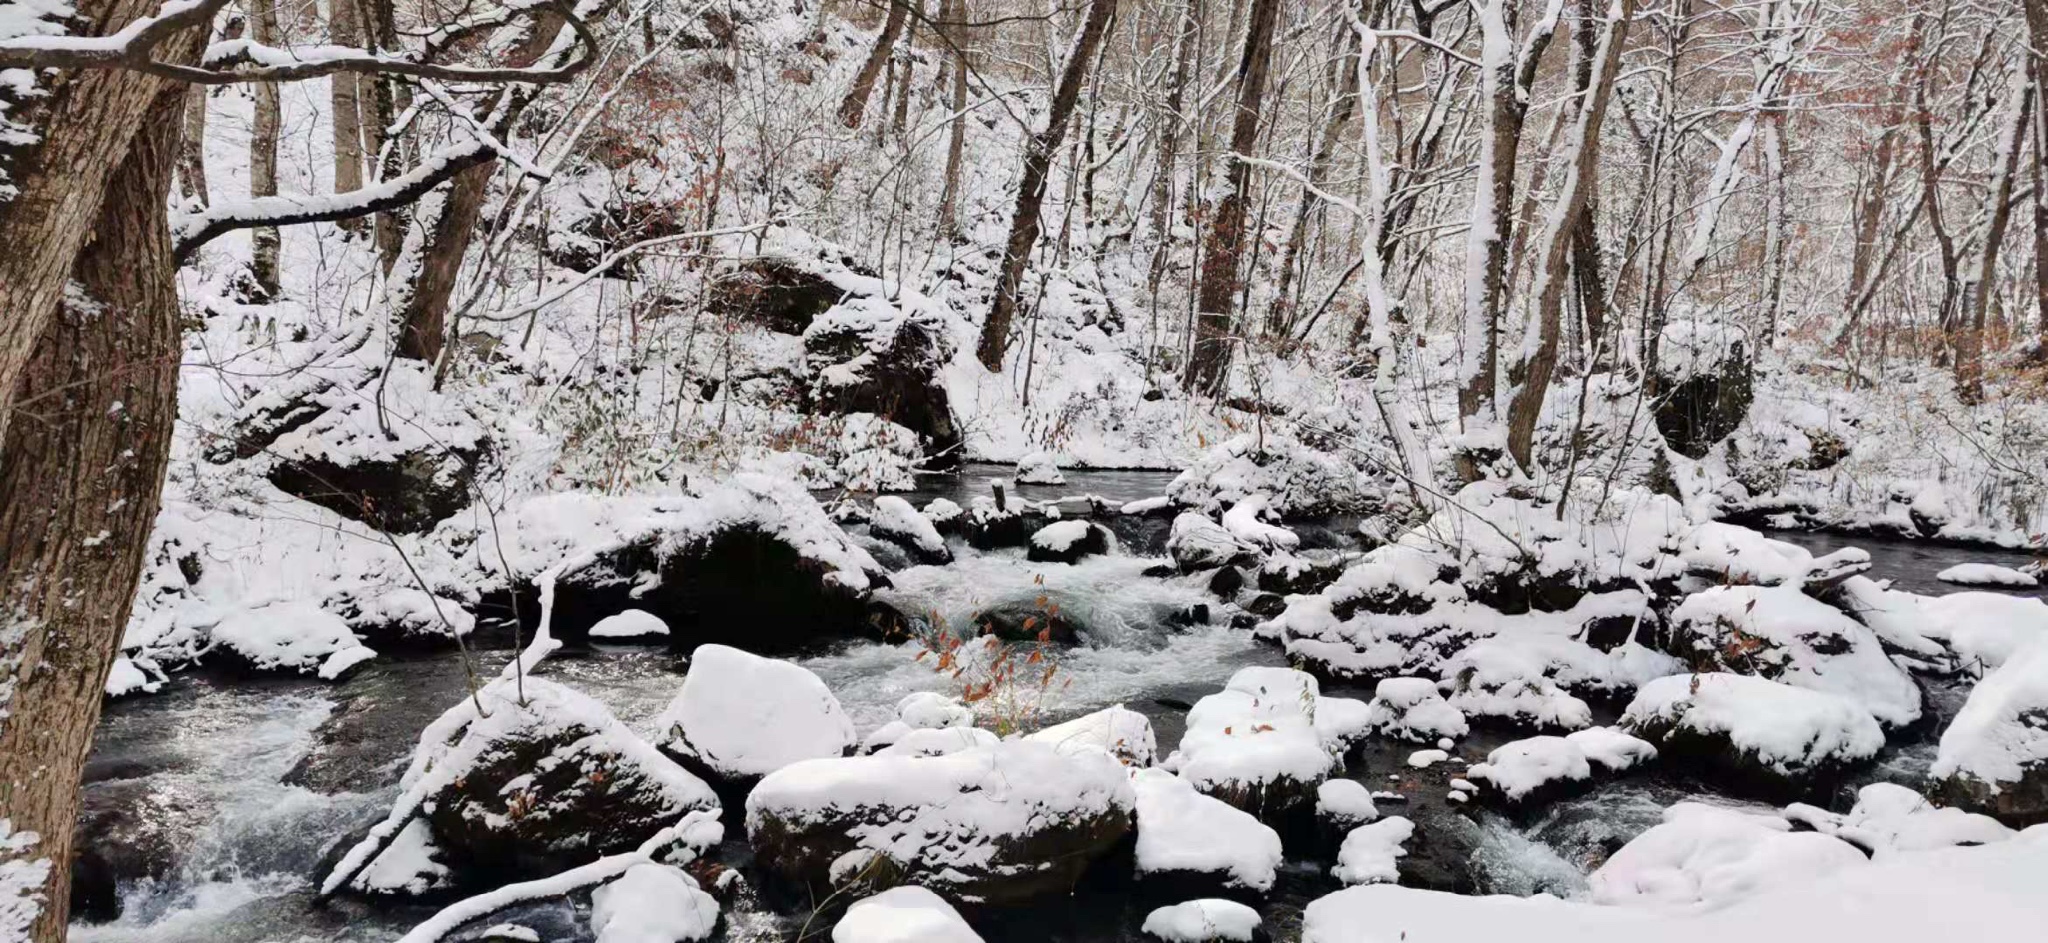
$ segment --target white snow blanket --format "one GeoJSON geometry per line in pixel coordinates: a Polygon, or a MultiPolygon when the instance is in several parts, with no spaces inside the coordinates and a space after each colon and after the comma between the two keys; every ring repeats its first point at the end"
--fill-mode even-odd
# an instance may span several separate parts
{"type": "Polygon", "coordinates": [[[1462,738],[1470,729],[1463,712],[1449,704],[1439,692],[1436,682],[1423,678],[1391,678],[1379,681],[1369,706],[1369,722],[1374,732],[1384,736],[1415,742],[1433,742],[1442,738],[1462,738]]]}
{"type": "Polygon", "coordinates": [[[850,906],[832,930],[832,943],[982,943],[982,939],[946,901],[934,892],[920,886],[900,886],[856,902],[850,906]]]}
{"type": "Polygon", "coordinates": [[[1865,855],[1846,842],[1818,832],[1794,832],[1790,823],[1778,815],[1743,812],[1699,803],[1680,803],[1665,810],[1664,820],[1618,850],[1588,878],[1591,898],[1597,902],[1674,909],[1719,907],[1738,902],[1772,887],[1867,865],[1865,855]]]}
{"type": "Polygon", "coordinates": [[[791,662],[765,658],[722,645],[703,645],[695,650],[682,689],[656,721],[667,749],[697,760],[725,777],[760,777],[798,760],[846,755],[858,741],[855,728],[826,684],[809,670],[791,662]]]}
{"type": "Polygon", "coordinates": [[[1831,762],[1850,763],[1873,757],[1884,744],[1884,734],[1876,721],[1861,705],[1839,696],[1742,675],[1719,673],[1665,677],[1647,684],[1626,709],[1619,725],[1623,730],[1640,735],[1646,725],[1668,723],[1676,730],[1727,740],[1734,749],[1783,775],[1796,776],[1831,762]]]}
{"type": "Polygon", "coordinates": [[[671,633],[667,624],[657,616],[640,609],[629,609],[617,614],[604,618],[589,629],[588,634],[592,639],[631,639],[657,636],[666,637],[671,633]]]}
{"type": "Polygon", "coordinates": [[[893,495],[875,497],[869,524],[871,532],[877,536],[900,541],[910,546],[926,559],[950,559],[951,553],[932,520],[916,510],[908,501],[893,495]]]}
{"type": "Polygon", "coordinates": [[[2048,715],[2048,637],[2031,643],[1977,683],[1961,710],[1943,733],[1930,775],[1937,780],[1953,778],[1975,785],[1994,796],[2030,777],[2048,776],[2048,726],[2042,722],[2048,715]]]}
{"type": "Polygon", "coordinates": [[[1106,752],[1128,766],[1139,768],[1152,766],[1157,756],[1156,739],[1150,722],[1145,716],[1118,704],[1063,723],[1050,726],[1028,735],[1026,739],[1051,745],[1062,750],[1097,750],[1106,752]]]}
{"type": "Polygon", "coordinates": [[[1331,779],[1318,787],[1316,809],[1318,821],[1340,832],[1347,833],[1358,826],[1375,821],[1379,816],[1371,791],[1358,781],[1347,779],[1331,779]]]}
{"type": "Polygon", "coordinates": [[[1141,928],[1142,932],[1166,943],[1252,943],[1262,922],[1258,912],[1245,904],[1223,899],[1199,899],[1156,909],[1148,914],[1141,928]]]}
{"type": "Polygon", "coordinates": [[[1406,817],[1392,816],[1377,822],[1355,828],[1346,836],[1339,851],[1337,864],[1332,868],[1331,875],[1348,885],[1396,882],[1399,877],[1398,862],[1406,853],[1405,844],[1414,835],[1414,824],[1406,817]]]}
{"type": "Polygon", "coordinates": [[[1797,687],[1839,695],[1860,704],[1880,722],[1895,727],[1913,723],[1921,714],[1921,694],[1912,677],[1887,657],[1877,636],[1841,611],[1791,587],[1737,586],[1716,586],[1688,596],[1672,614],[1673,632],[1699,649],[1699,660],[1715,663],[1742,674],[1754,674],[1797,687]]]}
{"type": "Polygon", "coordinates": [[[660,864],[649,863],[632,866],[622,875],[592,892],[591,926],[597,943],[688,943],[709,939],[719,919],[719,904],[689,876],[676,868],[660,864]]]}
{"type": "Polygon", "coordinates": [[[1169,765],[1203,793],[1263,787],[1286,781],[1313,789],[1339,766],[1340,744],[1327,741],[1314,720],[1320,687],[1311,675],[1285,668],[1249,667],[1235,672],[1222,692],[1202,698],[1187,715],[1187,730],[1169,765]]]}
{"type": "Polygon", "coordinates": [[[2040,585],[2036,577],[2024,571],[1998,565],[1981,563],[1966,563],[1949,567],[1938,572],[1935,577],[1941,581],[1965,585],[2003,586],[2028,588],[2040,585]]]}
{"type": "Polygon", "coordinates": [[[1132,776],[1136,797],[1137,828],[1136,869],[1140,877],[1165,874],[1192,875],[1214,879],[1223,887],[1264,893],[1272,888],[1283,855],[1280,835],[1253,816],[1222,801],[1202,794],[1181,778],[1161,769],[1142,769],[1132,776]]]}
{"type": "Polygon", "coordinates": [[[1855,806],[1847,813],[1836,813],[1805,804],[1793,804],[1784,810],[1785,819],[1845,840],[1878,858],[1901,851],[1922,851],[1968,844],[1986,844],[2011,838],[2016,832],[1988,816],[1936,806],[1917,791],[1892,783],[1875,783],[1861,788],[1855,806]]]}
{"type": "Polygon", "coordinates": [[[233,612],[212,628],[212,646],[229,651],[257,671],[316,672],[330,680],[358,662],[376,654],[361,643],[342,618],[308,602],[281,602],[233,612]]]}

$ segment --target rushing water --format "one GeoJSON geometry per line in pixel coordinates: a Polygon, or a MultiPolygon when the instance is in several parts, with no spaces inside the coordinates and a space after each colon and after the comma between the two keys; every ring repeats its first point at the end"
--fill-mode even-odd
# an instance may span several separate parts
{"type": "MultiPolygon", "coordinates": [[[[309,889],[334,844],[383,815],[419,729],[464,691],[465,667],[451,654],[378,662],[337,687],[301,680],[219,684],[197,675],[178,678],[166,693],[109,706],[87,771],[86,804],[97,854],[145,856],[155,877],[123,883],[118,920],[74,927],[73,939],[89,943],[198,941],[390,940],[432,910],[344,901],[316,909],[309,889]],[[331,753],[307,758],[323,732],[331,753]]],[[[1120,701],[1152,718],[1163,750],[1179,741],[1186,704],[1216,689],[1237,667],[1281,663],[1280,654],[1216,619],[1189,622],[1187,609],[1215,603],[1198,581],[1142,577],[1144,557],[1101,557],[1073,565],[1028,564],[1012,553],[995,553],[899,572],[888,599],[903,611],[952,625],[966,625],[979,613],[1049,598],[1084,628],[1079,643],[1062,654],[1063,681],[1040,706],[1051,720],[1120,701]]],[[[1585,875],[1679,799],[1702,799],[1696,786],[1637,776],[1550,806],[1531,822],[1484,814],[1468,819],[1445,809],[1438,784],[1507,737],[1479,734],[1459,745],[1455,762],[1422,778],[1401,764],[1406,749],[1371,751],[1349,774],[1375,788],[1408,791],[1412,805],[1384,810],[1462,830],[1472,879],[1481,892],[1572,895],[1583,890],[1585,875]]],[[[948,681],[918,660],[916,644],[861,642],[799,659],[828,682],[862,730],[880,724],[906,692],[944,689],[948,681]]],[[[662,650],[601,647],[548,662],[550,675],[606,703],[628,724],[644,729],[677,690],[684,661],[662,650]]],[[[979,925],[991,943],[1106,943],[1133,939],[1147,909],[1162,904],[1111,884],[1041,908],[987,916],[979,925]]],[[[2023,555],[1810,534],[1777,534],[1821,553],[1848,542],[1872,551],[1874,576],[1922,594],[1957,591],[1932,576],[1957,562],[2024,563],[2023,555]]],[[[1305,903],[1335,888],[1322,861],[1291,857],[1263,911],[1277,939],[1291,939],[1305,903]]],[[[1173,475],[1159,472],[1069,472],[1067,486],[1017,488],[1028,501],[1091,493],[1118,503],[1159,494],[1173,475]]],[[[726,938],[744,942],[790,939],[802,928],[802,917],[769,912],[742,895],[727,911],[726,938]]],[[[537,928],[549,940],[587,940],[587,903],[557,900],[500,916],[537,928]]],[[[1933,724],[1890,749],[1862,778],[1917,783],[1933,756],[1933,724]]],[[[965,504],[1010,470],[989,465],[930,482],[913,503],[944,497],[965,504]]],[[[1930,709],[1945,720],[1958,708],[1967,688],[1938,684],[1929,689],[1930,709]]],[[[506,651],[475,652],[478,671],[495,671],[506,651]]],[[[737,839],[725,853],[744,858],[737,839]]]]}

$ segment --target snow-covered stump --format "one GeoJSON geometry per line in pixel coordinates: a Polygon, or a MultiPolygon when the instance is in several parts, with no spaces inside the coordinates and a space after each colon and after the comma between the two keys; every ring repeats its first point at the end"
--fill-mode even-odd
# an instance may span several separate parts
{"type": "Polygon", "coordinates": [[[339,861],[321,890],[414,896],[550,874],[639,846],[666,827],[688,822],[682,841],[691,857],[720,840],[717,797],[709,786],[631,732],[598,702],[557,683],[530,676],[498,678],[452,707],[424,731],[391,813],[339,861]]]}
{"type": "Polygon", "coordinates": [[[1859,703],[1840,696],[1744,675],[1716,673],[1664,677],[1644,686],[1619,721],[1617,729],[1653,744],[1666,766],[1687,771],[1738,793],[1781,801],[1824,795],[1848,770],[1873,758],[1885,743],[1882,727],[1859,703]]]}
{"type": "Polygon", "coordinates": [[[922,886],[899,886],[854,902],[833,926],[830,943],[983,943],[982,939],[945,899],[922,886]]]}
{"type": "Polygon", "coordinates": [[[736,798],[767,774],[799,760],[850,755],[858,742],[855,728],[826,684],[808,669],[787,661],[765,658],[721,645],[702,645],[695,651],[681,690],[656,721],[662,751],[736,798]]]}
{"type": "Polygon", "coordinates": [[[2048,638],[2032,642],[1978,682],[1961,711],[1942,734],[1936,760],[1929,774],[1936,780],[1931,794],[1949,804],[1989,815],[2018,828],[2048,822],[2048,638]]]}
{"type": "Polygon", "coordinates": [[[1657,749],[1648,742],[1611,728],[1593,727],[1564,736],[1538,736],[1510,742],[1489,752],[1486,761],[1468,768],[1466,777],[1478,785],[1482,800],[1512,809],[1535,808],[1589,790],[1602,778],[1612,778],[1656,759],[1657,749]]]}
{"type": "Polygon", "coordinates": [[[1264,929],[1258,912],[1245,904],[1225,899],[1197,899],[1155,909],[1147,915],[1140,929],[1148,938],[1166,943],[1265,943],[1271,939],[1264,929]]]}
{"type": "Polygon", "coordinates": [[[844,888],[921,884],[956,900],[1008,904],[1069,892],[1092,861],[1112,849],[1131,829],[1135,796],[1125,767],[1105,752],[1060,750],[1041,743],[1010,741],[934,756],[872,756],[806,760],[767,775],[747,798],[747,829],[760,867],[798,897],[844,888]]]}
{"type": "Polygon", "coordinates": [[[1765,678],[1797,687],[1839,695],[1858,703],[1886,727],[1896,728],[1910,725],[1921,717],[1921,691],[1909,674],[1888,658],[1877,635],[1836,608],[1816,600],[1793,586],[1716,586],[1687,597],[1670,616],[1671,651],[1699,672],[1729,672],[1765,678]]]}
{"type": "Polygon", "coordinates": [[[868,531],[874,536],[901,546],[920,563],[938,565],[952,562],[953,555],[933,522],[900,497],[886,495],[875,498],[868,531]]]}
{"type": "MultiPolygon", "coordinates": [[[[535,560],[575,559],[556,577],[552,632],[564,641],[580,641],[600,619],[638,608],[661,618],[671,628],[670,645],[685,652],[703,643],[733,644],[755,651],[784,651],[819,642],[878,633],[886,622],[870,599],[872,589],[889,581],[879,564],[836,525],[809,494],[792,482],[746,473],[691,497],[594,499],[585,495],[554,495],[530,501],[520,509],[521,540],[535,545],[526,551],[535,560]]],[[[538,590],[529,584],[519,607],[522,619],[536,615],[538,590]]]]}
{"type": "Polygon", "coordinates": [[[1073,563],[1084,557],[1109,553],[1114,543],[1114,536],[1100,525],[1084,520],[1060,520],[1040,528],[1032,533],[1027,546],[1027,559],[1034,562],[1073,563]]]}
{"type": "Polygon", "coordinates": [[[1202,794],[1175,774],[1157,769],[1144,769],[1132,776],[1136,795],[1136,824],[1135,873],[1147,894],[1173,899],[1195,896],[1219,896],[1255,900],[1272,890],[1282,858],[1281,836],[1257,818],[1222,801],[1202,794]]]}

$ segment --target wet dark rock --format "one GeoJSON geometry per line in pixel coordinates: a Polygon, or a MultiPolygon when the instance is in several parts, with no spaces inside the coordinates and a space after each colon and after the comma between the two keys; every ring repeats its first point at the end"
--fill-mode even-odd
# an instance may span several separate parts
{"type": "Polygon", "coordinates": [[[1087,556],[1107,554],[1114,538],[1105,528],[1092,522],[1060,521],[1046,526],[1034,532],[1027,546],[1027,559],[1033,562],[1073,563],[1087,556]],[[1086,529],[1078,536],[1069,538],[1064,532],[1075,523],[1086,529]],[[1060,528],[1059,532],[1047,533],[1054,528],[1060,528]]]}
{"type": "Polygon", "coordinates": [[[981,613],[975,623],[979,634],[996,636],[1009,642],[1030,642],[1043,641],[1059,644],[1072,644],[1078,641],[1082,633],[1082,627],[1068,619],[1064,612],[1056,611],[1050,607],[1039,607],[1026,602],[1012,602],[993,607],[981,613]]]}
{"type": "Polygon", "coordinates": [[[323,458],[300,458],[279,462],[268,475],[270,482],[282,491],[378,529],[395,533],[421,533],[467,506],[482,449],[447,449],[436,446],[411,450],[386,460],[362,460],[344,466],[323,458]]]}
{"type": "Polygon", "coordinates": [[[121,886],[144,880],[164,880],[174,876],[182,851],[189,849],[213,812],[177,791],[137,780],[108,784],[88,791],[83,798],[79,823],[74,835],[70,899],[73,918],[92,923],[116,920],[122,913],[121,886]]]}
{"type": "Polygon", "coordinates": [[[764,256],[745,260],[713,276],[707,289],[706,307],[715,312],[727,312],[778,333],[801,336],[816,317],[840,302],[848,293],[828,279],[788,260],[771,256],[764,256]]]}
{"type": "Polygon", "coordinates": [[[1236,567],[1224,566],[1214,572],[1208,582],[1208,589],[1210,593],[1226,601],[1233,600],[1246,585],[1245,577],[1236,567]]]}
{"type": "Polygon", "coordinates": [[[1242,608],[1251,614],[1267,619],[1275,618],[1285,611],[1287,604],[1285,598],[1270,592],[1260,592],[1241,604],[1242,608]]]}
{"type": "Polygon", "coordinates": [[[1665,379],[1654,417],[1658,429],[1673,451],[1692,459],[1704,458],[1714,446],[1734,432],[1746,417],[1754,397],[1752,368],[1744,352],[1745,345],[1739,340],[1732,343],[1714,364],[1697,369],[1689,378],[1676,382],[1665,379]]]}
{"type": "Polygon", "coordinates": [[[854,318],[815,324],[804,332],[805,359],[814,380],[808,394],[810,408],[828,414],[870,413],[905,427],[921,435],[929,455],[928,468],[943,469],[957,464],[962,443],[944,386],[936,374],[950,353],[944,325],[929,317],[906,315],[892,321],[854,318]]]}

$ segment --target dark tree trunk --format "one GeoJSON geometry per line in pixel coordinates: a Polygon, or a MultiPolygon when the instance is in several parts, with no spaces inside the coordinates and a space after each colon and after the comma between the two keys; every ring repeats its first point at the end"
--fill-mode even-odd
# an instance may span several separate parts
{"type": "Polygon", "coordinates": [[[0,822],[10,822],[14,840],[33,832],[39,839],[20,850],[0,840],[0,867],[43,862],[42,905],[29,939],[51,943],[65,939],[72,835],[78,814],[79,779],[99,715],[107,674],[127,622],[159,497],[175,416],[178,310],[165,207],[182,125],[183,88],[162,93],[119,168],[92,227],[92,241],[67,269],[82,298],[66,301],[42,333],[14,391],[15,418],[0,446],[0,628],[0,669],[15,686],[0,724],[0,822]]]}
{"type": "Polygon", "coordinates": [[[1091,0],[1080,37],[1063,67],[1049,111],[1047,127],[1028,141],[1015,214],[1006,244],[992,305],[978,341],[977,358],[991,372],[1000,371],[1012,321],[1017,310],[1022,276],[1041,231],[1042,207],[1051,163],[1058,150],[1085,80],[1087,68],[1104,39],[1118,0],[1091,0]]]}
{"type": "Polygon", "coordinates": [[[1238,94],[1232,129],[1231,152],[1227,157],[1225,191],[1215,208],[1207,241],[1197,304],[1196,333],[1192,355],[1183,381],[1188,390],[1220,396],[1227,382],[1233,339],[1233,323],[1239,285],[1239,267],[1245,248],[1250,164],[1241,158],[1256,145],[1279,3],[1275,0],[1252,0],[1244,47],[1237,73],[1238,94]]]}
{"type": "Polygon", "coordinates": [[[964,233],[958,218],[958,205],[967,116],[969,72],[968,52],[968,32],[964,24],[966,17],[966,0],[943,0],[940,17],[944,26],[943,35],[952,48],[953,70],[951,105],[952,112],[946,165],[939,214],[945,231],[950,238],[958,240],[964,233]]]}
{"type": "Polygon", "coordinates": [[[862,124],[869,99],[883,69],[890,64],[897,41],[903,30],[907,19],[908,0],[889,0],[888,14],[882,31],[839,107],[839,118],[847,128],[857,128],[862,124]]]}

